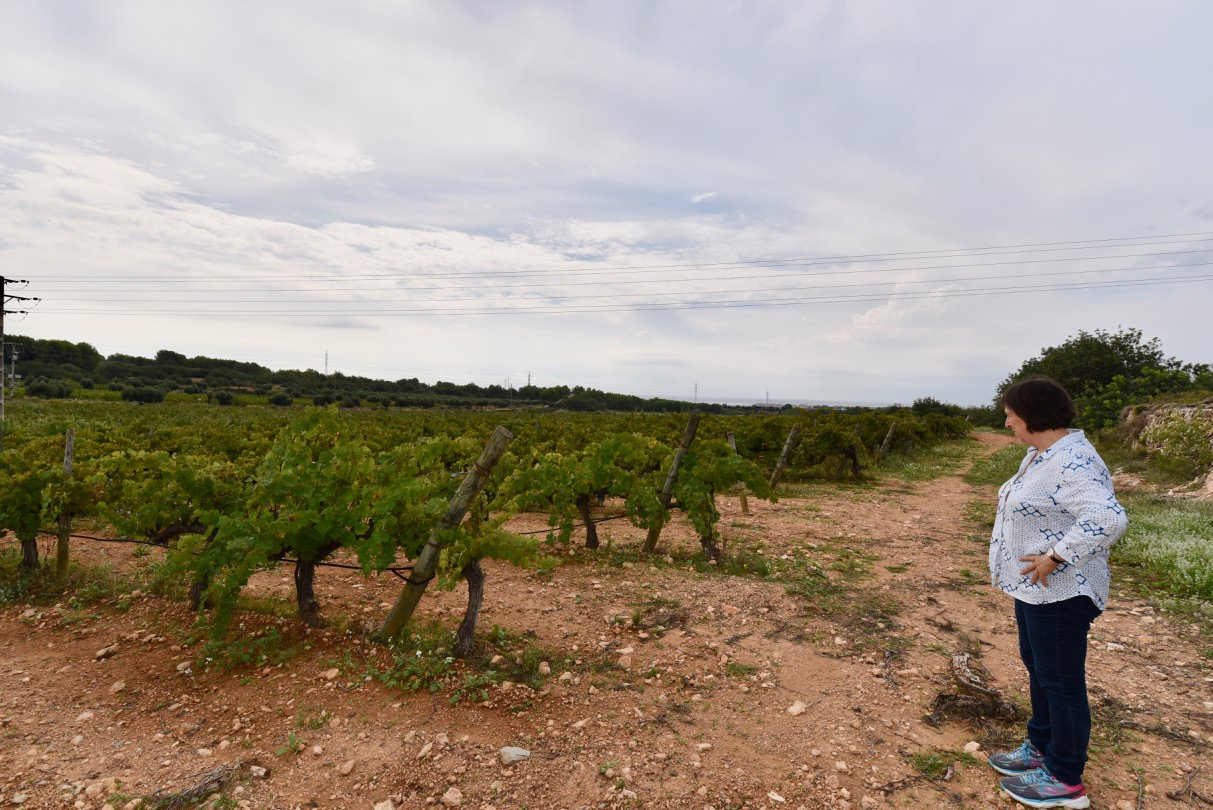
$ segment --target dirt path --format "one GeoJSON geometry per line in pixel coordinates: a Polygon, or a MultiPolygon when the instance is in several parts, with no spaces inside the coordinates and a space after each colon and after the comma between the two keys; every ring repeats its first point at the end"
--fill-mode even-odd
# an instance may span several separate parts
{"type": "MultiPolygon", "coordinates": [[[[301,651],[284,664],[221,671],[199,667],[188,614],[181,604],[132,591],[86,608],[73,604],[0,610],[0,806],[122,808],[135,796],[183,792],[212,776],[232,778],[220,806],[362,808],[454,806],[477,808],[739,808],[1010,807],[972,742],[988,748],[1020,739],[1023,727],[928,721],[938,694],[954,692],[950,655],[964,651],[980,656],[996,687],[1023,704],[1026,682],[1018,662],[1011,604],[987,584],[983,530],[966,520],[966,506],[993,498],[952,475],[929,481],[808,490],[805,496],[757,503],[743,516],[735,498],[722,498],[722,538],[729,553],[784,578],[787,583],[695,572],[686,562],[624,561],[609,550],[595,557],[580,555],[547,576],[490,563],[481,629],[505,628],[520,642],[551,652],[553,673],[537,693],[522,686],[494,687],[451,704],[451,691],[406,693],[365,678],[370,663],[385,662],[387,652],[337,628],[304,633],[293,621],[255,613],[245,618],[245,641],[270,628],[301,651]],[[498,756],[507,744],[531,750],[532,758],[506,768],[498,756]],[[949,777],[928,782],[932,753],[949,777]]],[[[1098,723],[1087,782],[1095,808],[1181,807],[1165,794],[1181,789],[1195,766],[1194,790],[1213,798],[1213,668],[1198,656],[1188,628],[1114,593],[1113,605],[1094,626],[1088,670],[1098,723]]],[[[325,569],[316,582],[323,613],[346,627],[383,619],[399,581],[325,569]]],[[[74,555],[126,572],[155,558],[131,556],[131,547],[78,542],[74,555]]],[[[456,624],[467,593],[429,591],[421,617],[456,624]]],[[[258,576],[253,591],[291,600],[292,574],[285,570],[258,576]]],[[[661,538],[664,552],[681,558],[697,545],[685,526],[673,524],[661,538]]],[[[601,526],[610,549],[635,549],[642,536],[621,521],[601,526]]],[[[982,433],[977,453],[1005,444],[1008,438],[982,433]]]]}

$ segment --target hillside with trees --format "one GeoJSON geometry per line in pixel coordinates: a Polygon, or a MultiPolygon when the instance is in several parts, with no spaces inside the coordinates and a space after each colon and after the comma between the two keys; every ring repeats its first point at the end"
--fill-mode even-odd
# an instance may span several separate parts
{"type": "MultiPolygon", "coordinates": [[[[121,354],[104,356],[91,345],[60,340],[43,340],[14,336],[8,341],[20,347],[19,370],[23,394],[33,397],[60,398],[79,396],[157,403],[175,394],[201,398],[225,406],[242,398],[282,406],[294,404],[335,405],[343,407],[479,407],[552,406],[581,411],[620,410],[651,412],[678,412],[690,409],[692,403],[662,398],[645,398],[568,385],[508,387],[444,381],[427,384],[414,377],[390,381],[336,373],[326,374],[313,370],[273,370],[256,363],[186,355],[163,349],[150,358],[121,354]]],[[[693,407],[706,412],[746,412],[765,408],[698,403],[693,407]]]]}

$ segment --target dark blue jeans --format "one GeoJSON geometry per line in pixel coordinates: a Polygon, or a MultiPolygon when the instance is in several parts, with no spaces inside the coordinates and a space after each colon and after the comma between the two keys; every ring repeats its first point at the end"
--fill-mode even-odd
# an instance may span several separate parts
{"type": "Polygon", "coordinates": [[[1087,636],[1091,623],[1102,613],[1089,597],[1079,596],[1058,602],[1035,605],[1016,600],[1015,607],[1021,657],[1029,675],[1032,715],[1028,723],[1028,738],[1044,756],[1045,766],[1054,777],[1068,784],[1081,784],[1090,735],[1091,721],[1085,674],[1087,636]]]}

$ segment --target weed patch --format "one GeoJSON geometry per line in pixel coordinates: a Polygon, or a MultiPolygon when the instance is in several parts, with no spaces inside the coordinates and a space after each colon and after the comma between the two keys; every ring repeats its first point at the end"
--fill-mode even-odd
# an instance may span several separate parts
{"type": "Polygon", "coordinates": [[[966,482],[975,486],[986,485],[999,486],[1015,475],[1025,455],[1025,448],[1020,445],[1011,445],[1002,448],[987,456],[976,459],[963,477],[966,482]]]}
{"type": "Polygon", "coordinates": [[[918,448],[911,453],[896,455],[884,461],[880,468],[881,472],[895,478],[914,482],[929,481],[958,472],[973,455],[977,444],[975,439],[942,442],[931,446],[918,448]]]}
{"type": "Polygon", "coordinates": [[[936,749],[913,753],[906,756],[908,764],[930,781],[937,781],[943,779],[953,770],[956,764],[976,765],[977,761],[972,755],[966,752],[955,752],[936,749]]]}

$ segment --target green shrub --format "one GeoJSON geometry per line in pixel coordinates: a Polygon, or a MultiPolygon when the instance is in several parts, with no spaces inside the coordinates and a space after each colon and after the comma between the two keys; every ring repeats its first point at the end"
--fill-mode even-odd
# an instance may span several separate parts
{"type": "Polygon", "coordinates": [[[164,401],[165,397],[165,392],[159,389],[150,387],[126,387],[122,389],[121,398],[125,401],[130,401],[142,403],[159,403],[164,401]]]}
{"type": "Polygon", "coordinates": [[[1191,408],[1181,409],[1177,408],[1166,413],[1143,432],[1142,439],[1147,448],[1166,462],[1176,466],[1190,476],[1200,475],[1213,467],[1213,411],[1191,408]]]}
{"type": "Polygon", "coordinates": [[[28,396],[48,399],[55,398],[61,399],[70,397],[74,390],[73,384],[66,380],[52,380],[40,377],[25,384],[25,391],[28,396]]]}

